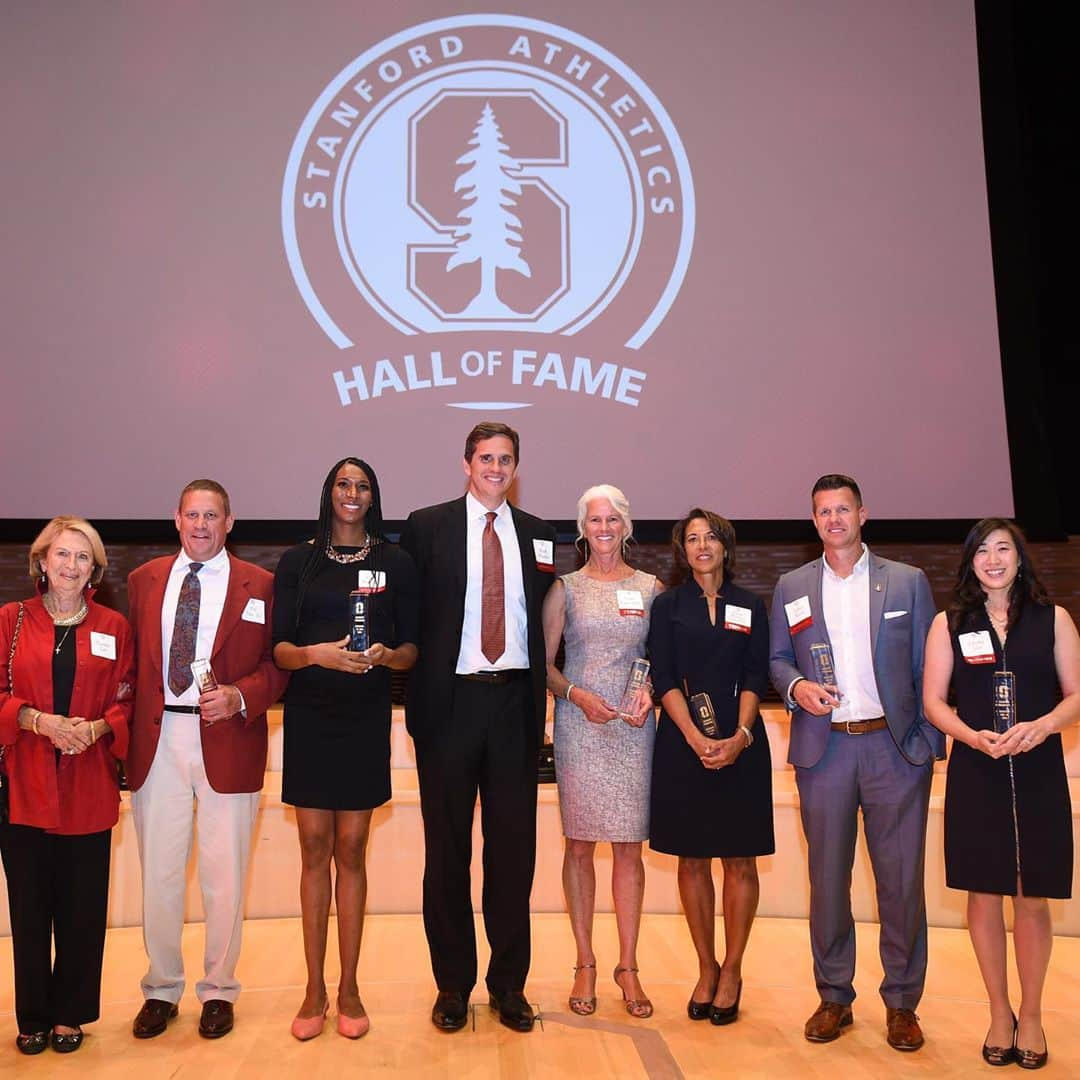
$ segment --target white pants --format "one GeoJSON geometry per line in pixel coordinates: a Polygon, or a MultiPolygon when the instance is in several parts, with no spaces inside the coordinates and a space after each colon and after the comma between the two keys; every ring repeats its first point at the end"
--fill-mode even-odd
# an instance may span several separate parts
{"type": "Polygon", "coordinates": [[[197,999],[235,1001],[241,990],[234,973],[240,952],[244,894],[253,830],[261,794],[257,793],[220,794],[211,788],[204,769],[198,715],[164,714],[157,751],[145,784],[131,797],[142,870],[143,928],[149,968],[141,983],[144,997],[178,1003],[185,987],[181,939],[184,922],[186,871],[192,845],[195,806],[199,821],[198,873],[206,920],[204,965],[205,977],[196,984],[197,999]]]}

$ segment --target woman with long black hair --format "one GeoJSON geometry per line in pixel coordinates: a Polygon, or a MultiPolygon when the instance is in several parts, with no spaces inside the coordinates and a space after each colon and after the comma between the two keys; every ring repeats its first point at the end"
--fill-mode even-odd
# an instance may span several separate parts
{"type": "Polygon", "coordinates": [[[282,801],[295,807],[302,855],[301,908],[307,976],[306,996],[292,1025],[292,1034],[301,1041],[320,1035],[329,1006],[323,971],[331,893],[331,860],[336,872],[335,894],[341,971],[337,1002],[337,1030],[348,1038],[360,1038],[370,1027],[358,990],[357,971],[366,899],[366,845],[373,809],[390,799],[391,680],[388,669],[407,670],[415,663],[418,631],[418,593],[414,566],[408,554],[384,540],[379,485],[374,469],[359,458],[348,457],[332,466],[323,484],[316,536],[284,552],[276,570],[273,627],[275,663],[293,673],[285,699],[282,801]],[[351,592],[364,596],[369,645],[365,650],[350,649],[351,592]]]}
{"type": "Polygon", "coordinates": [[[981,1052],[987,1064],[1041,1068],[1048,1058],[1040,1006],[1053,938],[1048,899],[1070,897],[1073,856],[1071,807],[1060,731],[1080,720],[1080,638],[1068,612],[1051,602],[1033,566],[1022,532],[1009,520],[988,517],[975,525],[964,542],[957,579],[947,610],[934,617],[926,644],[923,693],[926,718],[952,739],[945,798],[945,858],[947,886],[968,891],[968,929],[990,1002],[990,1027],[981,1052]],[[1013,1013],[1008,990],[1006,931],[1002,897],[1011,896],[1014,915],[1013,935],[1020,994],[1018,1015],[1013,1013]],[[949,703],[949,686],[955,690],[955,709],[949,703]]]}

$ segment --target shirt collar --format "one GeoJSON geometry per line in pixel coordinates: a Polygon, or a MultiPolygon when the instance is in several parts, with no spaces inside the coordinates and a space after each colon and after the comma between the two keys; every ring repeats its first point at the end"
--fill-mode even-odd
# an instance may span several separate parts
{"type": "MultiPolygon", "coordinates": [[[[470,493],[466,491],[466,512],[469,519],[477,519],[486,520],[486,515],[491,511],[470,493]]],[[[504,518],[509,511],[509,503],[504,499],[494,511],[498,520],[504,518]]]]}
{"type": "Polygon", "coordinates": [[[853,568],[852,573],[848,578],[843,578],[833,570],[823,555],[822,561],[824,574],[834,581],[841,582],[866,575],[869,568],[869,552],[866,543],[861,543],[862,553],[853,568]]]}
{"type": "MultiPolygon", "coordinates": [[[[222,548],[217,555],[202,565],[200,576],[207,573],[216,574],[221,572],[228,566],[228,554],[226,549],[222,548]]],[[[186,574],[192,561],[181,548],[170,572],[173,573],[182,572],[186,574]]]]}

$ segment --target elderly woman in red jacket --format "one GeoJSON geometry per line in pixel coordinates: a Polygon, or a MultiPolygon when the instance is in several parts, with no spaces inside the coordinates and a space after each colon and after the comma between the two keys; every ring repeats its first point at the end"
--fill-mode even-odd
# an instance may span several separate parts
{"type": "Polygon", "coordinates": [[[83,1024],[98,1019],[107,907],[111,830],[118,819],[118,762],[126,755],[135,656],[130,627],[124,616],[93,603],[91,586],[100,582],[107,560],[98,531],[79,517],[57,517],[47,524],[30,549],[30,575],[40,585],[34,598],[0,607],[0,740],[7,805],[6,819],[0,826],[0,849],[7,880],[13,944],[18,1050],[35,1055],[50,1045],[61,1054],[79,1049],[83,1024]]]}

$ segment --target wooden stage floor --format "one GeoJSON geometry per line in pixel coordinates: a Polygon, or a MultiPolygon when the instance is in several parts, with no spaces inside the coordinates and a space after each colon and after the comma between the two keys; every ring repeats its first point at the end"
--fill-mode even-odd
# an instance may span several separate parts
{"type": "MultiPolygon", "coordinates": [[[[292,919],[247,921],[240,972],[245,988],[237,1005],[235,1032],[219,1042],[197,1037],[198,1004],[189,986],[178,1019],[157,1039],[139,1042],[130,1037],[130,1024],[142,1001],[137,983],[145,967],[139,928],[110,930],[107,944],[101,1020],[88,1027],[84,1048],[67,1058],[49,1052],[27,1059],[15,1051],[9,938],[0,940],[0,1076],[213,1080],[236,1077],[321,1077],[358,1069],[369,1075],[412,1077],[712,1077],[731,1072],[740,1077],[967,1077],[995,1075],[978,1054],[987,1023],[983,991],[965,930],[931,929],[929,984],[919,1012],[928,1042],[917,1054],[899,1054],[884,1042],[884,1011],[878,995],[877,925],[859,924],[856,1023],[833,1044],[813,1045],[802,1039],[802,1024],[816,1005],[805,921],[759,918],[749,947],[741,1019],[726,1029],[687,1020],[684,1007],[696,973],[687,931],[680,915],[645,915],[639,957],[643,986],[656,1005],[653,1019],[637,1022],[626,1016],[609,973],[616,960],[614,919],[608,914],[596,918],[599,1011],[590,1018],[576,1017],[566,1007],[574,954],[565,916],[534,915],[534,962],[527,992],[543,1013],[543,1024],[528,1036],[509,1032],[488,1011],[482,990],[474,990],[475,1026],[447,1036],[436,1031],[427,1019],[434,994],[420,919],[417,915],[380,915],[368,919],[361,960],[361,989],[373,1026],[368,1036],[354,1043],[336,1035],[332,1015],[323,1036],[303,1045],[289,1036],[289,1024],[302,997],[303,967],[299,921],[292,919]]],[[[1080,1076],[1080,938],[1057,938],[1044,1003],[1050,1061],[1042,1076],[1080,1076]]],[[[201,971],[202,925],[192,924],[185,930],[184,951],[189,974],[201,971]]],[[[331,958],[327,975],[337,974],[331,958]]]]}

